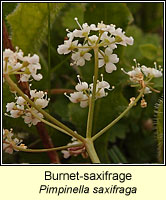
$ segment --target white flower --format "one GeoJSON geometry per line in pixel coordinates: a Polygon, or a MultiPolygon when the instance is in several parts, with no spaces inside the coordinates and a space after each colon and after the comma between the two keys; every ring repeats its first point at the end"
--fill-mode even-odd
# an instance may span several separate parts
{"type": "Polygon", "coordinates": [[[89,103],[89,97],[88,96],[84,94],[82,100],[80,102],[80,107],[83,108],[87,107],[89,103]]]}
{"type": "Polygon", "coordinates": [[[149,89],[151,88],[145,87],[144,94],[148,94],[153,92],[149,89]]]}
{"type": "Polygon", "coordinates": [[[11,154],[13,154],[13,148],[11,144],[10,143],[8,144],[4,142],[3,145],[3,149],[6,153],[11,154]]]}
{"type": "Polygon", "coordinates": [[[83,91],[88,89],[88,83],[84,82],[81,82],[80,77],[78,74],[77,77],[79,81],[79,82],[75,87],[76,90],[79,91],[83,91]]]}
{"type": "MultiPolygon", "coordinates": [[[[88,83],[84,82],[81,82],[80,78],[79,74],[77,77],[78,77],[79,82],[75,87],[75,88],[78,92],[71,93],[69,97],[65,92],[64,95],[69,98],[69,100],[73,103],[80,103],[80,107],[84,108],[88,106],[89,105],[89,101],[92,96],[93,92],[93,83],[91,83],[88,87],[88,83]]],[[[108,95],[108,93],[104,90],[111,90],[114,89],[114,86],[112,86],[112,89],[110,89],[110,84],[107,82],[103,80],[103,74],[101,74],[102,79],[101,81],[97,80],[96,89],[95,97],[96,99],[104,97],[108,95]]]]}
{"type": "Polygon", "coordinates": [[[34,99],[35,104],[41,108],[45,108],[48,104],[50,100],[49,97],[47,101],[47,92],[40,91],[34,90],[30,90],[31,99],[34,99]]]}
{"type": "Polygon", "coordinates": [[[6,108],[7,108],[7,112],[11,111],[11,109],[12,111],[15,106],[15,103],[13,102],[9,103],[7,103],[6,108]]]}
{"type": "Polygon", "coordinates": [[[26,101],[25,100],[23,97],[20,96],[15,98],[17,99],[16,104],[23,105],[24,105],[26,101]]]}
{"type": "Polygon", "coordinates": [[[14,149],[16,151],[19,151],[17,150],[16,150],[15,146],[17,146],[25,149],[28,147],[23,144],[19,144],[23,141],[21,140],[20,140],[17,138],[12,139],[13,136],[12,129],[10,131],[6,129],[3,129],[3,150],[7,153],[12,154],[14,149]]]}
{"type": "Polygon", "coordinates": [[[162,76],[162,72],[161,71],[154,68],[147,67],[143,65],[142,67],[141,65],[141,69],[145,75],[146,76],[153,76],[157,78],[157,77],[161,77],[162,76]]]}
{"type": "Polygon", "coordinates": [[[110,84],[107,82],[103,80],[103,74],[101,74],[102,80],[103,81],[99,81],[97,84],[97,88],[109,89],[108,90],[110,89],[110,84]]]}
{"type": "Polygon", "coordinates": [[[84,66],[85,64],[85,60],[90,61],[92,55],[91,54],[86,52],[87,51],[80,50],[77,52],[72,54],[72,58],[74,62],[73,64],[76,64],[78,66],[84,66]]]}
{"type": "Polygon", "coordinates": [[[37,91],[36,89],[34,90],[30,90],[31,99],[36,98],[43,98],[45,94],[48,94],[42,91],[37,91]]]}
{"type": "Polygon", "coordinates": [[[38,64],[39,62],[39,56],[35,54],[32,56],[28,55],[30,56],[25,56],[24,59],[24,61],[29,63],[30,64],[38,64]]]}
{"type": "Polygon", "coordinates": [[[62,150],[61,152],[65,155],[62,156],[66,159],[70,157],[70,152],[66,150],[62,150]]]}
{"type": "Polygon", "coordinates": [[[104,47],[108,47],[107,46],[111,49],[113,49],[117,48],[117,45],[115,43],[115,38],[113,37],[108,36],[108,32],[104,32],[101,37],[101,39],[104,45],[104,47]]]}
{"type": "Polygon", "coordinates": [[[113,25],[106,25],[102,22],[104,21],[100,22],[102,23],[98,23],[97,28],[95,24],[91,24],[90,27],[92,31],[100,31],[98,30],[103,31],[108,31],[113,32],[115,30],[115,26],[113,25]]]}
{"type": "MultiPolygon", "coordinates": [[[[41,118],[44,116],[35,109],[28,104],[24,98],[20,96],[18,98],[16,95],[15,100],[16,98],[16,103],[12,102],[7,104],[6,106],[7,110],[7,112],[10,112],[10,115],[9,115],[5,113],[6,116],[11,116],[9,117],[16,118],[21,117],[23,118],[25,123],[27,123],[30,127],[32,124],[35,125],[39,122],[40,122],[40,119],[36,118],[35,115],[36,115],[41,118]],[[33,114],[34,112],[34,116],[33,114]]],[[[30,95],[31,95],[30,99],[32,99],[32,100],[37,106],[41,108],[45,108],[48,104],[50,100],[49,97],[47,100],[47,92],[40,91],[34,90],[30,90],[30,95]]]]}
{"type": "Polygon", "coordinates": [[[95,45],[98,39],[99,38],[95,35],[91,35],[93,36],[90,36],[88,41],[89,45],[93,45],[91,46],[95,45]]]}
{"type": "Polygon", "coordinates": [[[125,36],[125,32],[123,32],[121,28],[116,29],[113,33],[112,31],[112,35],[116,36],[116,38],[114,38],[118,41],[115,43],[119,44],[124,45],[122,46],[133,45],[134,40],[133,37],[129,37],[125,36]]]}
{"type": "Polygon", "coordinates": [[[20,77],[20,81],[23,82],[28,82],[30,77],[30,75],[26,74],[21,74],[20,77]]]}
{"type": "Polygon", "coordinates": [[[81,37],[79,38],[87,37],[89,35],[91,28],[90,30],[90,25],[89,27],[87,23],[85,23],[82,25],[82,29],[80,30],[75,29],[73,32],[74,37],[81,37]]]}
{"type": "Polygon", "coordinates": [[[113,51],[111,50],[113,49],[107,48],[105,50],[105,54],[103,51],[101,55],[101,53],[99,53],[99,59],[100,57],[99,62],[99,67],[103,67],[101,66],[105,65],[105,68],[107,73],[111,73],[118,68],[113,64],[119,62],[119,59],[116,54],[112,54],[113,51]],[[103,54],[105,55],[102,55],[103,54]]]}
{"type": "Polygon", "coordinates": [[[78,40],[72,42],[71,40],[65,40],[63,45],[59,45],[57,50],[59,54],[66,54],[70,53],[73,49],[77,47],[78,41],[78,40]]]}
{"type": "Polygon", "coordinates": [[[41,67],[39,63],[39,56],[35,54],[31,56],[30,57],[30,53],[28,56],[23,56],[24,54],[17,46],[16,48],[16,52],[14,52],[9,49],[4,49],[6,50],[2,53],[4,54],[3,61],[3,73],[6,74],[10,73],[11,74],[19,74],[20,72],[20,81],[23,82],[28,82],[30,77],[32,76],[34,79],[38,81],[42,79],[42,75],[41,74],[37,74],[37,70],[40,69],[41,69],[41,67]]]}
{"type": "Polygon", "coordinates": [[[88,89],[88,84],[85,82],[80,82],[82,83],[78,83],[75,87],[76,90],[79,91],[83,91],[88,89]]]}
{"type": "Polygon", "coordinates": [[[11,110],[10,113],[12,118],[16,118],[20,117],[23,113],[22,111],[18,110],[11,110]]]}
{"type": "MultiPolygon", "coordinates": [[[[21,117],[23,118],[25,123],[28,124],[29,128],[33,123],[33,125],[37,125],[38,122],[40,122],[40,120],[34,117],[32,113],[30,112],[26,112],[24,116],[21,117]]],[[[33,113],[38,116],[38,117],[43,118],[43,115],[40,113],[35,109],[31,108],[33,113]]]]}
{"type": "Polygon", "coordinates": [[[45,99],[40,99],[40,98],[36,100],[35,103],[35,104],[41,108],[44,108],[48,106],[49,100],[45,99]]]}
{"type": "Polygon", "coordinates": [[[13,53],[13,51],[9,49],[5,49],[3,53],[3,59],[9,58],[9,57],[13,56],[14,51],[13,53]]]}
{"type": "Polygon", "coordinates": [[[133,70],[127,72],[126,73],[122,67],[121,70],[125,73],[130,76],[130,80],[133,82],[137,83],[143,80],[144,78],[143,74],[142,73],[140,68],[138,67],[134,68],[133,69],[133,70]]]}
{"type": "Polygon", "coordinates": [[[75,93],[71,93],[69,97],[67,98],[69,98],[71,102],[76,103],[81,102],[79,101],[83,100],[84,96],[83,92],[73,92],[75,93]]]}

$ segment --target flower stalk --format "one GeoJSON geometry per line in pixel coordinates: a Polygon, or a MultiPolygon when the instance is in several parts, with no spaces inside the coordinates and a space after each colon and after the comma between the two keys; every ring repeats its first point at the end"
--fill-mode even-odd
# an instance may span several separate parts
{"type": "Polygon", "coordinates": [[[114,125],[122,118],[125,116],[123,115],[127,115],[126,114],[139,100],[142,96],[144,92],[144,87],[140,92],[140,93],[137,97],[124,111],[115,119],[109,124],[95,135],[92,137],[92,141],[94,141],[108,130],[114,125]]]}
{"type": "Polygon", "coordinates": [[[98,49],[96,46],[94,49],[95,58],[95,62],[94,75],[93,86],[92,97],[90,98],[89,109],[88,116],[87,125],[87,129],[86,136],[87,138],[91,138],[92,130],[93,120],[94,110],[95,102],[96,92],[96,88],[98,76],[98,49]]]}
{"type": "Polygon", "coordinates": [[[84,140],[84,138],[80,135],[75,132],[66,126],[62,123],[57,120],[42,109],[40,108],[26,96],[25,95],[17,86],[7,74],[4,74],[4,77],[7,82],[11,87],[14,90],[21,96],[33,107],[41,113],[48,119],[66,131],[71,135],[79,140],[83,142],[84,140]]]}

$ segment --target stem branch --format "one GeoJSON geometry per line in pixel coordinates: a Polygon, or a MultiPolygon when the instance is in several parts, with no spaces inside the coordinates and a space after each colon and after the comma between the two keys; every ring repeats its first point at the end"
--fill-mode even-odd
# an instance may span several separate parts
{"type": "Polygon", "coordinates": [[[89,138],[87,138],[86,141],[85,146],[88,153],[92,162],[95,163],[100,163],[100,161],[96,152],[96,151],[94,147],[93,141],[89,138]]]}
{"type": "Polygon", "coordinates": [[[94,141],[109,129],[115,124],[129,111],[138,101],[142,96],[144,92],[144,89],[142,89],[140,93],[135,100],[136,101],[132,101],[134,102],[130,104],[120,115],[109,124],[95,135],[95,136],[92,137],[92,141],[94,141]]]}
{"type": "Polygon", "coordinates": [[[62,123],[57,120],[42,109],[40,108],[26,96],[25,95],[17,86],[7,74],[5,74],[4,77],[7,82],[12,88],[14,90],[26,100],[30,105],[36,109],[41,113],[48,119],[66,131],[74,137],[83,142],[85,141],[84,137],[83,137],[72,130],[66,126],[62,123]]]}
{"type": "Polygon", "coordinates": [[[88,114],[87,127],[86,137],[89,138],[91,138],[92,130],[93,118],[94,112],[95,100],[96,92],[96,88],[98,76],[98,47],[96,47],[94,48],[95,60],[94,76],[93,83],[93,88],[92,95],[89,100],[89,110],[88,114]]]}

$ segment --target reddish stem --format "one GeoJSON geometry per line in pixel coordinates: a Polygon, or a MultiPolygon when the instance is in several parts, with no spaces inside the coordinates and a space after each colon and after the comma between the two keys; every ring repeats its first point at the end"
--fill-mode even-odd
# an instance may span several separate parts
{"type": "MultiPolygon", "coordinates": [[[[61,94],[68,93],[69,94],[75,92],[75,90],[71,89],[51,89],[51,91],[50,91],[52,95],[55,94],[61,94]]],[[[48,90],[45,91],[48,92],[48,90]]]]}
{"type": "MultiPolygon", "coordinates": [[[[52,142],[51,137],[49,135],[44,123],[40,122],[36,125],[36,127],[38,132],[43,143],[44,148],[53,148],[54,146],[52,142]]],[[[7,29],[4,20],[3,22],[3,48],[8,48],[12,50],[12,51],[16,51],[15,50],[9,37],[7,29]]],[[[22,82],[20,81],[20,77],[21,76],[17,75],[16,76],[19,86],[21,89],[26,95],[30,97],[29,85],[28,82],[22,82]]],[[[60,163],[59,157],[56,151],[51,151],[53,152],[47,152],[48,155],[51,161],[51,163],[60,163]]]]}

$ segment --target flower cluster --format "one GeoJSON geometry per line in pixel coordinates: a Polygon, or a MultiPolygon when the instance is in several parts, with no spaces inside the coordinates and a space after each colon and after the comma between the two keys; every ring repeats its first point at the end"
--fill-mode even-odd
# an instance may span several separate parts
{"type": "MultiPolygon", "coordinates": [[[[10,112],[10,115],[5,114],[10,117],[15,118],[21,117],[23,118],[25,123],[29,125],[27,126],[35,125],[42,120],[39,119],[44,117],[43,116],[43,115],[34,108],[29,105],[25,100],[24,98],[20,96],[19,97],[15,96],[16,102],[7,103],[6,108],[7,108],[7,112],[10,112]]],[[[32,90],[30,90],[30,98],[39,108],[43,108],[47,107],[48,104],[50,99],[48,98],[47,100],[47,92],[32,90]]]]}
{"type": "MultiPolygon", "coordinates": [[[[85,146],[81,145],[82,146],[78,146],[74,147],[75,146],[68,148],[66,149],[68,150],[64,150],[60,151],[62,152],[65,159],[69,158],[71,156],[79,156],[77,155],[81,154],[83,158],[87,158],[88,156],[87,152],[86,151],[85,146]]],[[[75,139],[77,138],[72,138],[72,142],[67,144],[70,145],[76,145],[80,143],[75,139]]]]}
{"type": "Polygon", "coordinates": [[[122,68],[121,69],[125,74],[129,75],[130,79],[133,83],[138,84],[142,87],[144,88],[144,92],[145,94],[153,92],[151,90],[151,89],[153,90],[154,89],[150,86],[150,82],[152,78],[158,78],[162,76],[162,70],[160,65],[157,69],[157,65],[155,62],[155,68],[145,67],[147,66],[143,65],[141,66],[138,62],[137,64],[136,59],[134,59],[136,66],[132,66],[132,70],[127,72],[122,68]]]}
{"type": "Polygon", "coordinates": [[[57,50],[59,54],[67,54],[71,52],[72,52],[72,56],[71,56],[73,63],[72,61],[71,65],[85,66],[85,61],[89,61],[92,57],[91,53],[89,53],[92,49],[97,48],[99,49],[99,55],[98,57],[99,67],[105,66],[106,70],[106,72],[111,73],[115,70],[116,70],[116,67],[114,63],[118,63],[119,59],[116,54],[113,54],[113,49],[117,48],[117,44],[125,46],[129,45],[133,45],[133,38],[131,37],[127,37],[121,28],[116,28],[116,26],[112,24],[110,25],[106,25],[102,22],[97,25],[93,24],[89,25],[85,23],[81,26],[79,23],[77,18],[75,18],[76,21],[80,29],[76,29],[72,32],[70,32],[67,28],[67,35],[68,39],[64,41],[64,44],[60,45],[59,45],[57,50]],[[83,44],[79,43],[79,39],[83,40],[83,44]],[[96,33],[94,35],[90,34],[92,33],[96,33]],[[103,52],[102,49],[106,49],[103,52]]]}
{"type": "Polygon", "coordinates": [[[40,74],[41,73],[37,74],[37,70],[42,68],[39,62],[39,56],[35,54],[32,56],[30,56],[30,53],[28,56],[24,56],[24,55],[23,51],[17,48],[16,47],[16,51],[14,53],[13,51],[9,49],[5,49],[3,53],[3,73],[6,74],[19,74],[20,76],[20,81],[23,82],[28,82],[31,77],[36,80],[38,81],[42,79],[42,75],[40,74]]]}
{"type": "Polygon", "coordinates": [[[17,139],[19,138],[14,138],[13,140],[13,137],[14,135],[12,131],[14,130],[11,129],[10,131],[6,129],[3,129],[3,150],[7,153],[12,154],[13,152],[13,150],[18,151],[15,147],[16,146],[20,147],[24,149],[28,148],[26,147],[28,146],[24,146],[26,145],[22,143],[22,140],[17,139]]]}
{"type": "MultiPolygon", "coordinates": [[[[75,87],[75,88],[77,91],[78,92],[71,93],[69,97],[65,92],[65,96],[67,96],[72,103],[80,103],[80,107],[84,108],[88,106],[89,104],[89,100],[92,96],[93,88],[93,84],[92,82],[89,86],[87,82],[81,82],[80,77],[78,74],[77,77],[79,82],[75,87]]],[[[108,95],[108,94],[105,90],[105,89],[110,90],[110,84],[107,82],[103,80],[103,74],[101,74],[102,79],[100,82],[99,80],[97,81],[95,97],[96,99],[104,97],[108,95]]],[[[114,86],[112,86],[112,89],[114,89],[114,86]]]]}
{"type": "MultiPolygon", "coordinates": [[[[144,94],[148,94],[153,92],[152,91],[156,92],[160,92],[159,91],[155,89],[150,85],[152,85],[151,80],[154,78],[158,78],[162,76],[162,71],[161,66],[158,66],[158,68],[156,63],[154,63],[155,67],[156,68],[147,67],[144,65],[141,66],[139,63],[138,64],[135,58],[134,61],[136,63],[136,67],[132,66],[132,70],[127,72],[122,68],[121,69],[125,74],[129,75],[130,79],[130,81],[134,83],[136,85],[131,85],[134,87],[139,87],[143,89],[144,89],[144,94]]],[[[145,96],[143,95],[142,94],[141,107],[143,108],[147,107],[147,103],[143,97],[145,96]]],[[[130,100],[129,106],[135,100],[133,96],[130,100]]]]}

